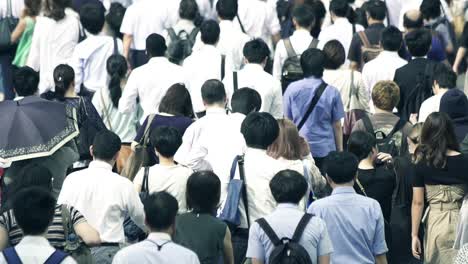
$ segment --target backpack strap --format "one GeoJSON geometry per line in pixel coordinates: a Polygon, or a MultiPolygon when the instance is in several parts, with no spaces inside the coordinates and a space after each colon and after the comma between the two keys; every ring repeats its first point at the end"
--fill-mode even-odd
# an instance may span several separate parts
{"type": "Polygon", "coordinates": [[[7,263],[12,264],[22,264],[22,262],[17,253],[14,247],[10,247],[5,249],[4,249],[2,253],[7,263]]]}
{"type": "Polygon", "coordinates": [[[245,35],[246,31],[242,23],[238,14],[236,14],[236,17],[239,23],[241,30],[245,35]]]}
{"type": "Polygon", "coordinates": [[[366,48],[370,48],[371,46],[371,45],[364,31],[360,31],[358,32],[357,32],[360,39],[363,44],[366,48]]]}
{"type": "Polygon", "coordinates": [[[221,80],[223,80],[225,76],[225,67],[226,59],[226,55],[221,55],[221,80]]]}
{"type": "Polygon", "coordinates": [[[288,58],[290,57],[294,57],[298,55],[297,54],[292,46],[292,44],[289,38],[287,38],[283,40],[284,44],[284,45],[286,49],[288,58]]]}
{"type": "Polygon", "coordinates": [[[259,225],[262,230],[263,230],[275,247],[276,247],[282,244],[281,240],[279,238],[277,235],[268,223],[264,218],[261,218],[256,221],[259,225]]]}
{"type": "Polygon", "coordinates": [[[44,263],[45,264],[58,264],[62,262],[68,255],[65,253],[59,250],[55,250],[44,263]]]}
{"type": "Polygon", "coordinates": [[[363,124],[367,132],[373,135],[374,135],[374,129],[371,121],[368,115],[367,114],[363,116],[361,120],[363,121],[363,124]]]}
{"type": "Polygon", "coordinates": [[[237,71],[234,71],[233,74],[233,87],[235,93],[238,89],[238,75],[237,71]]]}
{"type": "Polygon", "coordinates": [[[113,55],[115,55],[119,53],[118,48],[117,39],[114,35],[113,40],[113,55]]]}
{"type": "Polygon", "coordinates": [[[407,122],[407,121],[401,118],[400,118],[397,122],[394,127],[391,131],[387,136],[387,137],[391,137],[397,132],[403,128],[407,122]]]}
{"type": "Polygon", "coordinates": [[[248,202],[247,193],[247,189],[245,176],[244,163],[244,157],[242,156],[238,156],[239,175],[242,182],[242,198],[244,205],[247,223],[248,228],[250,228],[249,205],[248,202]]]}
{"type": "Polygon", "coordinates": [[[142,182],[141,192],[148,194],[149,192],[149,167],[144,167],[144,174],[142,182]]]}
{"type": "Polygon", "coordinates": [[[291,240],[291,241],[295,243],[299,243],[299,242],[306,227],[313,216],[312,214],[305,213],[301,219],[295,231],[291,240]]]}
{"type": "Polygon", "coordinates": [[[190,39],[192,43],[195,43],[196,37],[199,32],[200,29],[197,27],[195,27],[191,32],[189,35],[189,39],[190,39]]]}
{"type": "MultiPolygon", "coordinates": [[[[315,38],[314,37],[308,47],[308,49],[313,48],[317,48],[319,41],[319,40],[315,38]]],[[[291,47],[292,49],[292,46],[291,47]]]]}
{"type": "Polygon", "coordinates": [[[299,123],[297,127],[299,131],[301,129],[309,117],[311,113],[320,99],[321,96],[328,85],[327,83],[323,82],[322,82],[317,89],[311,102],[308,109],[307,110],[302,119],[299,123]]]}
{"type": "Polygon", "coordinates": [[[172,42],[173,41],[177,39],[177,35],[172,27],[168,29],[167,30],[167,31],[172,42]]]}

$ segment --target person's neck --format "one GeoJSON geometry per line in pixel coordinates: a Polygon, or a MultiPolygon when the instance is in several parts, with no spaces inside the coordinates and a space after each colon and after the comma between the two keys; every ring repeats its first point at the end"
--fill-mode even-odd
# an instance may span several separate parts
{"type": "Polygon", "coordinates": [[[358,164],[359,169],[373,169],[374,167],[372,157],[367,157],[367,158],[360,161],[359,166],[358,164]]]}
{"type": "Polygon", "coordinates": [[[442,95],[446,93],[448,90],[447,88],[439,88],[436,94],[438,95],[442,95]]]}
{"type": "Polygon", "coordinates": [[[310,29],[309,28],[301,27],[296,25],[296,31],[305,31],[310,32],[310,29]]]}
{"type": "Polygon", "coordinates": [[[105,160],[94,158],[94,161],[106,163],[110,165],[112,167],[114,167],[115,161],[116,160],[112,160],[108,161],[110,160],[105,160]]]}
{"type": "Polygon", "coordinates": [[[77,95],[74,89],[75,88],[70,88],[72,89],[68,89],[65,94],[64,97],[66,98],[70,98],[77,97],[77,95]]]}
{"type": "Polygon", "coordinates": [[[221,103],[213,103],[215,104],[205,105],[205,109],[208,110],[215,110],[224,109],[225,107],[223,102],[223,104],[221,103]]]}
{"type": "Polygon", "coordinates": [[[163,166],[171,166],[175,165],[174,159],[172,158],[167,158],[160,155],[158,156],[159,158],[159,164],[163,166]]]}
{"type": "Polygon", "coordinates": [[[370,25],[379,24],[383,24],[383,21],[379,20],[369,19],[368,22],[369,27],[370,25]]]}
{"type": "Polygon", "coordinates": [[[150,229],[150,233],[163,233],[168,234],[171,238],[173,234],[172,228],[170,228],[162,230],[157,230],[152,228],[148,228],[150,229]]]}
{"type": "Polygon", "coordinates": [[[333,190],[340,187],[353,187],[354,185],[354,180],[352,181],[347,183],[337,184],[332,182],[331,184],[330,182],[330,186],[331,186],[333,190]]]}
{"type": "Polygon", "coordinates": [[[388,113],[386,114],[390,113],[390,114],[393,112],[385,110],[375,107],[375,113],[388,113]]]}

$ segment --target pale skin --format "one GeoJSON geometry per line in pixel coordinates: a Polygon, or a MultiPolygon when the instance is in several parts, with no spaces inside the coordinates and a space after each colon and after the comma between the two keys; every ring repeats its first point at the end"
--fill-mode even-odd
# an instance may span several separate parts
{"type": "MultiPolygon", "coordinates": [[[[11,34],[10,41],[13,43],[17,43],[21,37],[26,27],[26,19],[25,21],[26,13],[24,9],[19,20],[19,21],[13,32],[11,34]]],[[[34,20],[36,19],[35,15],[34,17],[30,17],[34,20]]]]}

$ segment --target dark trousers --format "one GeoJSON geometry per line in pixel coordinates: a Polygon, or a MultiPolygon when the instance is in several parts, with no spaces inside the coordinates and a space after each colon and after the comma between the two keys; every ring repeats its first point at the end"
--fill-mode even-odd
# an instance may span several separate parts
{"type": "MultiPolygon", "coordinates": [[[[320,171],[323,177],[325,177],[325,161],[326,157],[320,157],[322,158],[316,157],[314,157],[315,164],[320,171]]],[[[327,181],[327,184],[324,189],[320,192],[315,194],[318,198],[322,198],[330,195],[332,191],[331,187],[330,186],[327,181]]]]}
{"type": "Polygon", "coordinates": [[[15,53],[15,49],[11,49],[13,50],[0,52],[0,93],[4,93],[5,99],[6,100],[10,100],[14,99],[15,95],[15,94],[13,90],[13,71],[14,71],[12,63],[15,53]]]}
{"type": "Polygon", "coordinates": [[[248,243],[249,229],[244,229],[238,228],[232,232],[232,242],[234,257],[234,264],[243,264],[245,259],[247,250],[248,243]]]}
{"type": "Polygon", "coordinates": [[[129,59],[130,65],[132,69],[135,69],[147,63],[149,59],[144,50],[135,50],[131,49],[129,52],[129,59]]]}

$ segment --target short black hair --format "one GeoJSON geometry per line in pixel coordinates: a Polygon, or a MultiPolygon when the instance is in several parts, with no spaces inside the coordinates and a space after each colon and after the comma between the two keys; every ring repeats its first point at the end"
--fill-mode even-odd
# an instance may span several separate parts
{"type": "Polygon", "coordinates": [[[121,141],[119,137],[114,133],[105,129],[104,129],[99,132],[95,135],[93,142],[93,154],[94,158],[101,160],[108,161],[113,159],[116,154],[120,151],[121,145],[121,141]]]}
{"type": "Polygon", "coordinates": [[[300,59],[301,66],[304,74],[304,77],[310,77],[312,76],[316,78],[321,78],[323,75],[324,68],[325,62],[325,56],[324,52],[318,49],[314,48],[310,48],[303,52],[300,59]]]}
{"type": "Polygon", "coordinates": [[[327,69],[335,70],[339,68],[345,63],[346,57],[344,48],[342,44],[337,40],[331,40],[326,43],[323,49],[323,52],[325,56],[325,59],[324,68],[327,69]]]}
{"type": "Polygon", "coordinates": [[[195,0],[182,0],[179,5],[179,17],[182,19],[186,19],[192,21],[194,21],[198,15],[199,10],[198,7],[198,6],[195,0]]]}
{"type": "Polygon", "coordinates": [[[383,30],[381,34],[381,42],[384,50],[391,51],[397,51],[401,48],[403,40],[403,37],[401,31],[397,28],[393,26],[389,26],[383,30]]]}
{"type": "Polygon", "coordinates": [[[106,16],[106,21],[109,26],[109,27],[113,32],[115,37],[117,37],[122,38],[123,34],[120,32],[120,28],[126,11],[126,8],[121,4],[117,2],[112,2],[114,3],[111,3],[110,7],[106,16]]]}
{"type": "Polygon", "coordinates": [[[14,71],[13,82],[14,88],[18,96],[31,96],[37,93],[38,89],[39,79],[39,74],[31,68],[27,66],[24,66],[14,71]]]}
{"type": "Polygon", "coordinates": [[[231,21],[236,17],[238,10],[238,5],[237,0],[219,0],[216,4],[216,10],[219,17],[223,20],[231,20],[231,21]]]}
{"type": "Polygon", "coordinates": [[[220,34],[220,29],[219,25],[216,21],[212,20],[208,20],[203,22],[200,28],[200,33],[202,42],[209,45],[214,45],[218,42],[220,34]]]}
{"type": "Polygon", "coordinates": [[[208,80],[201,86],[201,91],[203,102],[207,104],[224,103],[226,99],[226,92],[223,84],[221,81],[214,79],[210,79],[212,80],[208,80]]]}
{"type": "Polygon", "coordinates": [[[385,19],[387,11],[387,9],[384,1],[378,0],[371,0],[366,3],[366,12],[371,18],[375,20],[382,21],[385,19]]]}
{"type": "Polygon", "coordinates": [[[277,203],[287,203],[298,204],[305,195],[307,191],[308,187],[307,181],[305,180],[304,176],[296,171],[292,170],[282,170],[275,175],[270,182],[269,185],[271,192],[274,198],[277,203]]]}
{"type": "Polygon", "coordinates": [[[456,88],[457,80],[457,76],[456,74],[451,68],[444,64],[440,63],[439,63],[435,65],[434,74],[434,80],[441,88],[445,88],[450,89],[456,88]]]}
{"type": "Polygon", "coordinates": [[[218,176],[214,172],[210,171],[199,171],[192,174],[187,181],[186,190],[186,201],[188,209],[192,210],[197,213],[215,214],[220,200],[221,187],[221,183],[218,176]]]}
{"type": "Polygon", "coordinates": [[[325,170],[326,174],[333,182],[337,184],[341,184],[350,182],[355,179],[356,174],[358,167],[359,162],[356,156],[349,152],[340,152],[334,151],[329,153],[325,160],[325,170]]]}
{"type": "Polygon", "coordinates": [[[242,123],[241,128],[241,132],[245,139],[246,143],[248,147],[261,149],[265,150],[278,138],[279,134],[279,126],[277,121],[271,114],[264,112],[249,113],[242,123]]]}
{"type": "Polygon", "coordinates": [[[292,12],[292,16],[293,18],[299,26],[304,28],[308,28],[313,26],[315,22],[315,16],[314,12],[310,6],[302,4],[303,5],[299,5],[295,6],[292,12]]]}
{"type": "Polygon", "coordinates": [[[375,136],[365,131],[354,131],[350,136],[348,140],[348,145],[347,149],[349,152],[354,154],[358,159],[358,160],[362,160],[368,157],[368,156],[372,151],[372,150],[376,145],[376,140],[375,136]]]}
{"type": "Polygon", "coordinates": [[[146,222],[150,229],[156,231],[162,231],[167,229],[174,225],[177,213],[179,209],[178,206],[178,201],[170,194],[164,191],[160,192],[153,193],[146,198],[143,203],[144,205],[144,210],[146,218],[146,222]]]}
{"type": "Polygon", "coordinates": [[[332,13],[339,17],[347,17],[349,10],[351,8],[349,5],[348,0],[332,0],[330,3],[329,8],[330,12],[334,12],[332,13]]]}
{"type": "Polygon", "coordinates": [[[53,177],[51,171],[46,167],[38,162],[34,162],[26,165],[22,167],[14,181],[12,186],[16,186],[16,191],[30,187],[40,187],[50,191],[52,187],[52,183],[53,177]]]}
{"type": "Polygon", "coordinates": [[[413,29],[422,28],[424,24],[423,18],[420,14],[416,20],[414,20],[408,17],[407,13],[405,13],[403,17],[403,26],[408,29],[413,29]]]}
{"type": "Polygon", "coordinates": [[[243,48],[243,54],[249,63],[255,63],[259,64],[264,62],[269,56],[270,55],[270,51],[267,44],[261,39],[260,38],[256,38],[246,43],[243,48]]]}
{"type": "Polygon", "coordinates": [[[51,193],[39,187],[31,187],[19,191],[15,196],[13,203],[13,214],[18,225],[21,229],[24,235],[32,235],[34,236],[41,235],[46,232],[52,221],[55,211],[56,201],[51,193]]]}
{"type": "Polygon", "coordinates": [[[182,136],[176,128],[167,126],[160,126],[150,132],[150,143],[156,150],[159,154],[166,158],[170,158],[173,157],[182,143],[182,136]]]}
{"type": "Polygon", "coordinates": [[[408,49],[410,53],[413,57],[422,57],[427,55],[430,49],[432,41],[432,35],[430,31],[426,29],[417,29],[406,34],[405,39],[408,49]]]}
{"type": "Polygon", "coordinates": [[[420,11],[424,19],[433,19],[437,18],[441,16],[441,4],[440,0],[423,0],[420,6],[420,11]]]}
{"type": "Polygon", "coordinates": [[[149,56],[152,57],[160,57],[164,56],[167,49],[166,43],[164,37],[158,34],[154,33],[151,33],[146,39],[146,50],[149,56]]]}
{"type": "Polygon", "coordinates": [[[83,27],[89,32],[94,35],[99,34],[102,30],[104,26],[105,20],[105,9],[103,6],[96,3],[89,3],[82,6],[79,13],[80,21],[83,27]]]}
{"type": "Polygon", "coordinates": [[[257,112],[261,110],[262,100],[260,94],[256,90],[249,88],[245,87],[237,90],[232,96],[231,103],[232,112],[237,113],[241,113],[246,115],[252,112],[257,112]]]}

